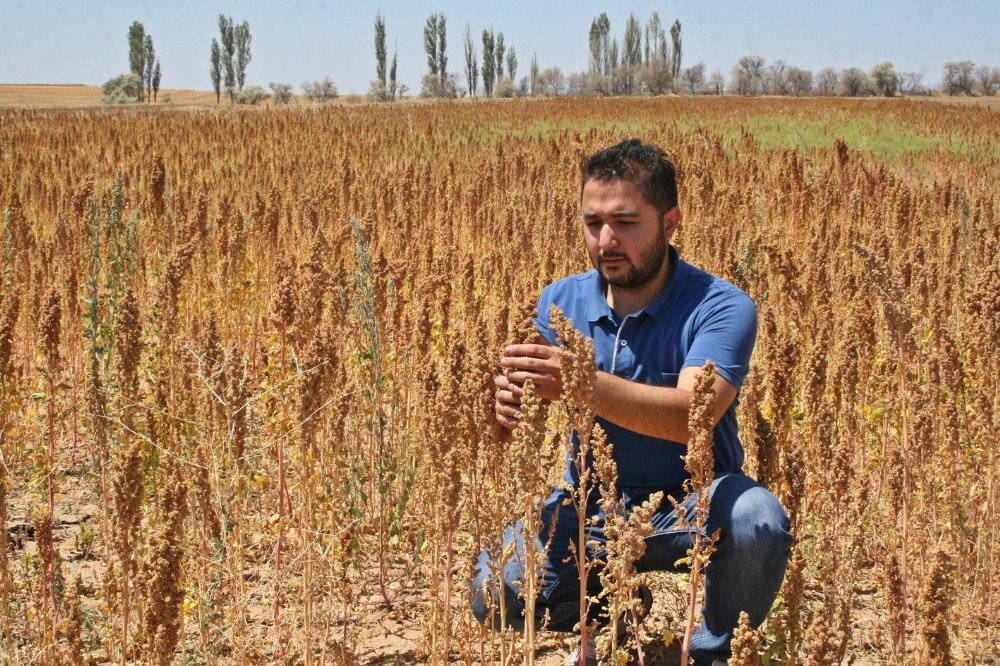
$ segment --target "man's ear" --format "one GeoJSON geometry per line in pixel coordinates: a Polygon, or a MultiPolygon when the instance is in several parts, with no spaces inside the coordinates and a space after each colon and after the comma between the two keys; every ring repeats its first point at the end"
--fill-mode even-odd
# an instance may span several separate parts
{"type": "Polygon", "coordinates": [[[682,216],[679,206],[675,206],[664,213],[663,218],[664,231],[666,236],[669,241],[675,231],[681,222],[682,216]]]}

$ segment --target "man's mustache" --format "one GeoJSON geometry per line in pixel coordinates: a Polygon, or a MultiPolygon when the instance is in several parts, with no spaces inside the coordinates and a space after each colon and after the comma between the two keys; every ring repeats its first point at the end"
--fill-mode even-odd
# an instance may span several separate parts
{"type": "Polygon", "coordinates": [[[627,260],[627,255],[623,253],[606,253],[602,251],[598,254],[601,259],[617,258],[626,258],[627,260]]]}

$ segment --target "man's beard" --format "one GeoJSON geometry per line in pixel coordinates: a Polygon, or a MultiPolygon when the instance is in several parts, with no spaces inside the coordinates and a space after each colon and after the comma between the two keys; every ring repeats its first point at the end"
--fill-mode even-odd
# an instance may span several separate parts
{"type": "MultiPolygon", "coordinates": [[[[617,288],[628,290],[640,288],[652,281],[659,271],[667,255],[667,247],[666,236],[661,227],[654,242],[640,253],[637,264],[632,263],[630,259],[624,258],[628,265],[626,270],[610,277],[604,270],[600,271],[606,283],[617,288]]],[[[625,257],[625,254],[613,253],[609,255],[625,257]]]]}

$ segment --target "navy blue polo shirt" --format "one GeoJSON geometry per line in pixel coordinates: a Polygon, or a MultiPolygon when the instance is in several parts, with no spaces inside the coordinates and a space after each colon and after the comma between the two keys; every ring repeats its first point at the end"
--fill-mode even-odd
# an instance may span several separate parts
{"type": "MultiPolygon", "coordinates": [[[[539,332],[552,344],[557,344],[557,335],[549,326],[550,305],[557,305],[579,331],[593,339],[597,369],[634,381],[657,386],[676,386],[681,369],[690,365],[699,367],[712,360],[719,374],[739,390],[747,373],[757,331],[757,309],[748,295],[731,283],[704,272],[680,259],[676,249],[670,244],[669,254],[676,267],[673,277],[656,299],[642,310],[622,318],[616,316],[605,298],[605,283],[596,269],[554,282],[543,289],[534,321],[539,332]]],[[[597,417],[614,447],[614,457],[618,466],[619,488],[678,488],[688,476],[683,461],[686,445],[637,433],[597,417]]],[[[744,456],[737,429],[736,411],[738,395],[715,428],[713,448],[716,474],[741,470],[744,456]]],[[[577,477],[574,466],[567,461],[566,481],[576,484],[577,477]]]]}

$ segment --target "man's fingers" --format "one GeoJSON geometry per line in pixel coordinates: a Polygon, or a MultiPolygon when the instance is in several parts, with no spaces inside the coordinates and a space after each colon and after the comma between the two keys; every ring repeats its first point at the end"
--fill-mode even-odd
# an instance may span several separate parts
{"type": "Polygon", "coordinates": [[[518,423],[517,419],[505,416],[500,415],[498,414],[496,418],[500,425],[508,430],[512,430],[516,427],[518,423]]]}
{"type": "Polygon", "coordinates": [[[551,346],[534,344],[517,344],[515,345],[510,345],[504,348],[504,353],[505,357],[516,357],[520,356],[524,357],[545,358],[549,358],[555,354],[558,354],[557,348],[551,346]]]}
{"type": "Polygon", "coordinates": [[[495,410],[498,416],[505,416],[516,419],[516,418],[520,412],[517,408],[513,407],[506,403],[497,403],[496,410],[495,410]]]}
{"type": "Polygon", "coordinates": [[[552,381],[554,378],[549,374],[535,373],[523,371],[515,371],[507,374],[507,379],[512,383],[516,383],[522,386],[528,379],[535,384],[536,388],[545,383],[552,381]]]}
{"type": "Polygon", "coordinates": [[[520,405],[520,398],[511,391],[501,389],[496,392],[495,396],[498,402],[520,405]]]}
{"type": "Polygon", "coordinates": [[[522,370],[538,370],[548,367],[547,359],[528,356],[512,356],[501,359],[501,366],[505,368],[512,368],[522,370]]]}

